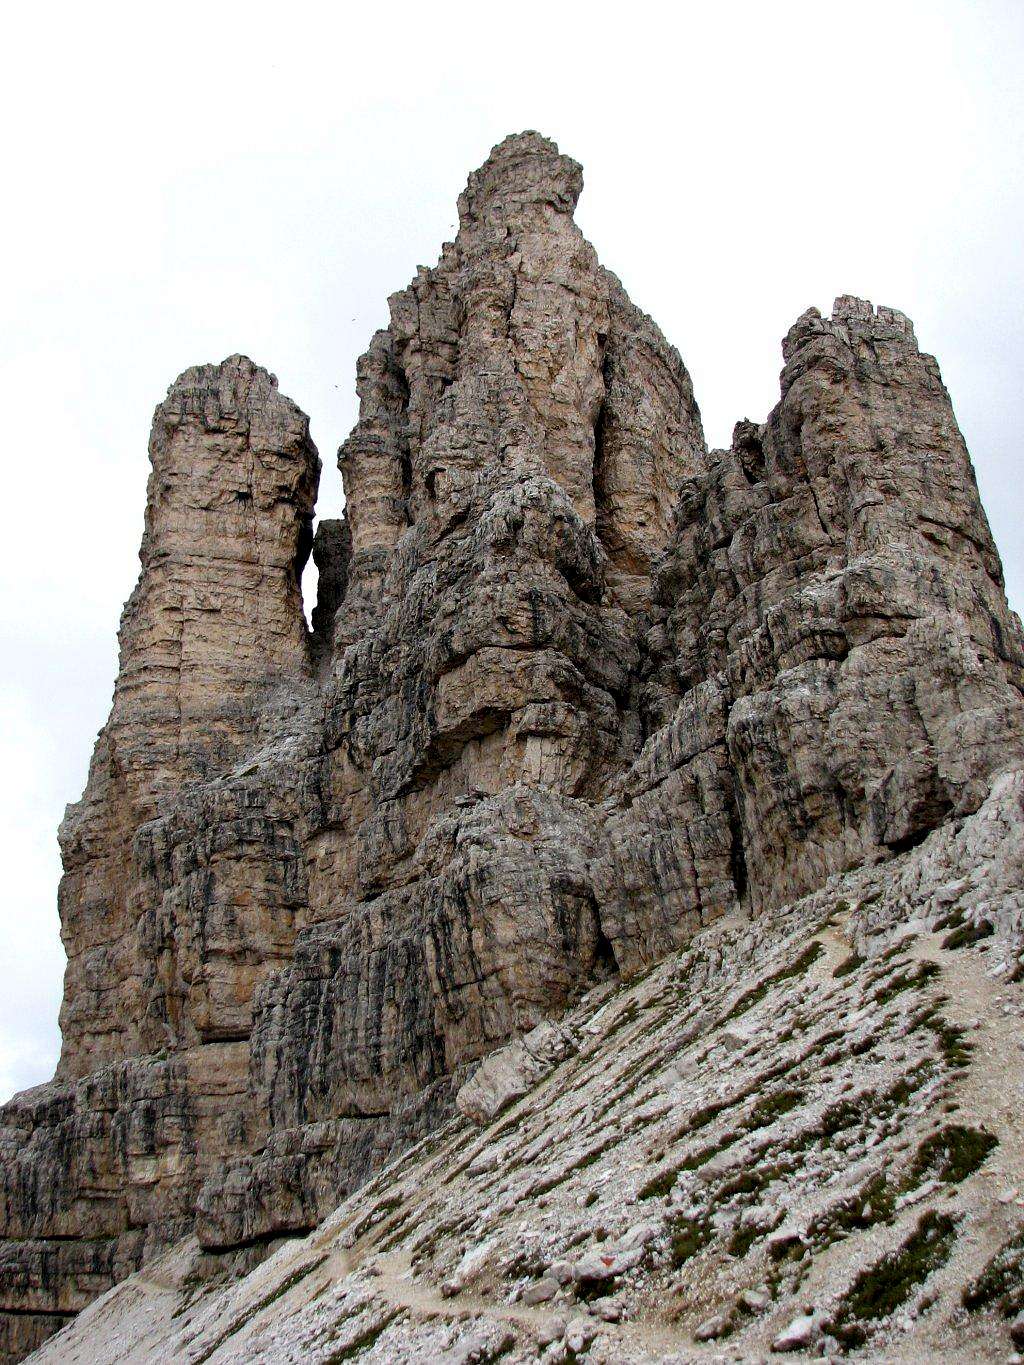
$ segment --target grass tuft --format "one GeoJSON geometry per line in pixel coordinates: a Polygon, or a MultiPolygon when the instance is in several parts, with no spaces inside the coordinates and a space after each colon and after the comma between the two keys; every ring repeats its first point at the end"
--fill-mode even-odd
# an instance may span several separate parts
{"type": "Polygon", "coordinates": [[[803,1091],[796,1089],[783,1089],[764,1096],[754,1105],[747,1124],[748,1131],[752,1131],[769,1125],[798,1106],[805,1098],[803,1091]]]}
{"type": "Polygon", "coordinates": [[[833,978],[838,979],[842,978],[852,973],[864,964],[865,959],[854,951],[849,954],[833,971],[833,978]]]}
{"type": "Polygon", "coordinates": [[[746,1012],[759,1002],[776,986],[805,973],[821,955],[824,950],[820,941],[814,939],[792,964],[778,971],[739,997],[730,1011],[721,1022],[727,1022],[746,1012]]]}
{"type": "Polygon", "coordinates": [[[934,1173],[935,1177],[947,1184],[958,1184],[976,1171],[998,1144],[996,1136],[988,1131],[951,1123],[923,1141],[917,1152],[910,1172],[918,1181],[928,1174],[934,1173]]]}
{"type": "Polygon", "coordinates": [[[937,964],[929,960],[923,960],[916,967],[911,967],[895,974],[886,981],[875,994],[874,1001],[880,1005],[884,1005],[901,993],[909,989],[920,989],[941,972],[937,964]]]}
{"type": "Polygon", "coordinates": [[[966,1286],[962,1293],[963,1306],[970,1312],[993,1306],[1005,1319],[1015,1317],[1024,1310],[1024,1228],[991,1258],[980,1275],[966,1286]]]}
{"type": "Polygon", "coordinates": [[[670,1227],[670,1254],[673,1267],[678,1268],[695,1255],[713,1239],[714,1231],[710,1219],[681,1216],[674,1219],[670,1227]]]}
{"type": "Polygon", "coordinates": [[[825,1330],[846,1346],[860,1346],[866,1341],[870,1325],[887,1317],[909,1300],[919,1285],[948,1260],[955,1239],[956,1225],[953,1217],[930,1211],[922,1215],[914,1232],[899,1249],[884,1256],[857,1276],[825,1330]]]}
{"type": "Polygon", "coordinates": [[[661,1172],[647,1180],[640,1188],[638,1192],[638,1199],[647,1200],[667,1195],[676,1183],[677,1172],[674,1168],[670,1170],[661,1172]]]}

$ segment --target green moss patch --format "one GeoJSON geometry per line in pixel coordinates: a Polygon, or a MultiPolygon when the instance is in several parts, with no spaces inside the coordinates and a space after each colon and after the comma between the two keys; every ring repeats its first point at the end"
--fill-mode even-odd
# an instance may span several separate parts
{"type": "Polygon", "coordinates": [[[660,1172],[646,1181],[640,1188],[638,1192],[638,1199],[645,1200],[659,1197],[663,1197],[669,1193],[675,1184],[678,1171],[674,1168],[667,1171],[660,1172]]]}
{"type": "Polygon", "coordinates": [[[727,1248],[729,1254],[737,1259],[743,1257],[757,1238],[762,1235],[763,1230],[753,1225],[739,1226],[733,1233],[727,1248]]]}
{"type": "Polygon", "coordinates": [[[649,1179],[638,1191],[638,1199],[647,1199],[664,1196],[671,1190],[680,1172],[698,1169],[733,1144],[742,1133],[730,1132],[723,1136],[720,1142],[711,1144],[699,1149],[683,1159],[670,1169],[661,1171],[649,1179]]]}
{"type": "Polygon", "coordinates": [[[976,1171],[999,1143],[995,1135],[985,1130],[951,1123],[923,1141],[915,1157],[910,1174],[920,1180],[929,1174],[947,1184],[958,1184],[976,1171]]]}
{"type": "Polygon", "coordinates": [[[897,972],[888,979],[874,995],[875,1004],[884,1005],[901,993],[910,989],[921,989],[941,972],[937,964],[929,960],[919,962],[916,966],[897,972]]]}
{"type": "Polygon", "coordinates": [[[540,1179],[531,1186],[531,1197],[538,1197],[563,1184],[575,1174],[592,1166],[621,1140],[618,1135],[613,1135],[589,1150],[568,1166],[555,1173],[540,1179]]]}
{"type": "MultiPolygon", "coordinates": [[[[960,1130],[958,1125],[950,1125],[922,1143],[909,1169],[900,1176],[893,1177],[881,1172],[872,1177],[857,1193],[846,1197],[817,1216],[808,1226],[808,1240],[818,1252],[853,1233],[893,1221],[900,1200],[915,1189],[932,1173],[951,1184],[963,1179],[981,1164],[991,1147],[983,1140],[992,1136],[973,1130],[960,1130]]],[[[902,1102],[915,1092],[904,1077],[882,1099],[883,1104],[897,1091],[902,1102]]]]}
{"type": "Polygon", "coordinates": [[[863,1230],[878,1222],[887,1222],[891,1217],[895,1196],[882,1175],[875,1177],[856,1193],[845,1198],[815,1217],[807,1229],[808,1238],[816,1251],[820,1251],[856,1231],[863,1230]]]}
{"type": "Polygon", "coordinates": [[[343,1362],[353,1360],[370,1351],[386,1330],[404,1310],[397,1310],[390,1313],[372,1326],[366,1329],[345,1346],[338,1348],[324,1359],[324,1365],[339,1365],[343,1362]]]}
{"type": "Polygon", "coordinates": [[[851,952],[833,971],[833,978],[838,979],[842,978],[855,971],[864,964],[865,959],[855,952],[851,952]]]}
{"type": "Polygon", "coordinates": [[[749,1132],[769,1125],[798,1106],[805,1098],[804,1092],[797,1089],[783,1089],[765,1096],[754,1105],[746,1125],[749,1132]]]}
{"type": "Polygon", "coordinates": [[[973,1053],[973,1046],[968,1040],[966,1030],[944,1018],[940,1011],[940,1005],[946,1003],[944,999],[924,1011],[913,1023],[912,1029],[923,1027],[931,1031],[935,1037],[944,1061],[950,1069],[954,1070],[967,1066],[973,1053]]]}
{"type": "Polygon", "coordinates": [[[779,1161],[758,1166],[751,1166],[726,1181],[718,1188],[716,1202],[725,1202],[739,1196],[751,1197],[760,1194],[773,1182],[796,1170],[796,1163],[792,1162],[779,1161]]]}
{"type": "Polygon", "coordinates": [[[821,955],[824,950],[820,941],[814,939],[792,964],[780,970],[740,996],[722,1022],[727,1022],[746,1012],[763,999],[776,986],[805,973],[821,955]]]}
{"type": "Polygon", "coordinates": [[[1024,1228],[993,1256],[979,1276],[965,1287],[962,1293],[963,1306],[971,1312],[991,1307],[1007,1318],[1015,1317],[1024,1310],[1024,1228]]]}
{"type": "Polygon", "coordinates": [[[871,1106],[869,1097],[862,1097],[857,1100],[842,1100],[825,1110],[815,1132],[816,1136],[827,1139],[862,1123],[871,1106]]]}
{"type": "Polygon", "coordinates": [[[859,1346],[865,1342],[871,1325],[889,1316],[910,1299],[921,1284],[948,1260],[955,1240],[956,1224],[950,1216],[930,1211],[921,1216],[915,1231],[898,1250],[885,1256],[857,1276],[825,1330],[846,1346],[859,1346]]]}
{"type": "Polygon", "coordinates": [[[622,1009],[615,1018],[605,1035],[605,1043],[609,1040],[623,1028],[635,1021],[639,1013],[638,1003],[634,1000],[630,1000],[622,1009]]]}
{"type": "Polygon", "coordinates": [[[732,1144],[738,1135],[729,1133],[721,1143],[709,1145],[698,1150],[682,1160],[677,1167],[677,1171],[692,1171],[698,1169],[704,1165],[711,1159],[732,1144]]]}

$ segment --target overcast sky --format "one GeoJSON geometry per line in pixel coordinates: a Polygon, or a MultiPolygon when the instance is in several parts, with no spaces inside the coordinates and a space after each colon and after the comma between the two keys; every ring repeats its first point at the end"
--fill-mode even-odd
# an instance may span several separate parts
{"type": "Polygon", "coordinates": [[[64,961],[58,938],[56,829],[65,803],[80,795],[95,734],[106,717],[116,665],[115,625],[137,572],[152,409],[182,368],[242,351],[278,374],[282,389],[309,413],[325,466],[320,511],[336,515],[343,499],[333,454],[355,419],[354,361],[387,316],[386,299],[455,234],[455,201],[468,173],[506,133],[534,126],[583,163],[586,184],[577,219],[603,259],[684,355],[712,444],[726,444],[737,417],[763,419],[777,398],[781,337],[800,312],[846,291],[901,308],[915,320],[921,345],[938,356],[973,456],[1016,608],[1024,603],[1020,434],[1024,429],[1022,278],[1024,3],[976,0],[868,3],[565,3],[329,5],[289,4],[103,4],[20,5],[5,18],[0,89],[5,147],[0,346],[5,441],[0,586],[0,846],[5,879],[0,924],[0,1097],[50,1077],[59,1047],[57,1017],[64,961]]]}

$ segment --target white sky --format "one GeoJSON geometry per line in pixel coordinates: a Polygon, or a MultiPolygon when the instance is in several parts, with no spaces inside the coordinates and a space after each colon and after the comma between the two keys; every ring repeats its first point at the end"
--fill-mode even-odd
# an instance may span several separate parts
{"type": "Polygon", "coordinates": [[[80,795],[95,734],[106,717],[116,664],[115,624],[136,576],[152,409],[181,369],[241,351],[276,372],[283,390],[308,412],[325,466],[320,511],[336,515],[342,499],[333,453],[355,419],[354,361],[386,319],[386,300],[455,233],[455,201],[468,173],[506,133],[534,126],[583,163],[586,183],[577,221],[639,305],[654,316],[689,364],[710,442],[725,444],[737,417],[763,418],[776,400],[781,336],[803,309],[847,291],[902,308],[915,320],[921,345],[937,354],[974,458],[1016,607],[1024,604],[1024,541],[1017,442],[1024,427],[1022,277],[1024,3],[975,0],[867,3],[566,3],[329,5],[244,3],[110,4],[13,6],[5,19],[0,71],[5,203],[0,219],[0,345],[5,441],[0,579],[0,855],[5,874],[0,916],[0,1097],[49,1077],[56,1058],[63,955],[58,941],[56,829],[64,804],[80,795]]]}

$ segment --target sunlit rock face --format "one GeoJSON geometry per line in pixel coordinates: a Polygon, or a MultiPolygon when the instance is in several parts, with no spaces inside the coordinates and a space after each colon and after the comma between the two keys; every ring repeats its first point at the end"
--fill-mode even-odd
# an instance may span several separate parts
{"type": "Polygon", "coordinates": [[[320,466],[305,416],[244,356],[185,371],[155,413],[141,576],[122,618],[120,674],[83,797],[62,824],[61,916],[68,961],[58,1079],[7,1104],[0,1129],[0,1296],[6,1357],[18,1358],[161,1247],[194,1230],[207,1252],[248,1254],[312,1227],[391,1153],[442,1123],[467,1072],[482,1056],[572,1006],[595,982],[635,976],[729,910],[749,914],[769,934],[774,913],[837,873],[887,860],[982,806],[998,774],[1021,763],[1024,649],[970,466],[938,369],[901,313],[842,297],[829,318],[805,312],[785,338],[781,401],[763,425],[739,422],[730,451],[707,452],[689,375],[676,352],[603,266],[572,220],[582,171],[545,138],[527,132],[499,144],[460,197],[458,237],[390,303],[391,320],[358,363],[359,423],[340,451],[346,515],[311,532],[320,466]],[[311,550],[321,578],[312,632],[305,626],[298,580],[311,550]]]}

